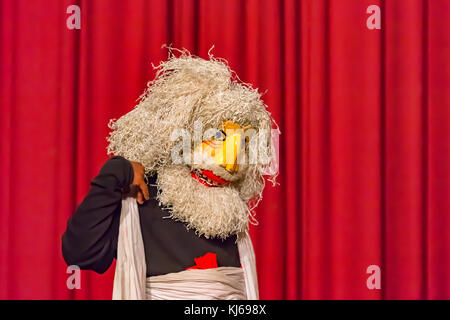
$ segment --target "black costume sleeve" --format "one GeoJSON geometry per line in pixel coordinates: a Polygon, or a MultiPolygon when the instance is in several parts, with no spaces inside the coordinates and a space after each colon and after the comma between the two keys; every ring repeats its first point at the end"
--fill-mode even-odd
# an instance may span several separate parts
{"type": "Polygon", "coordinates": [[[121,207],[122,193],[122,189],[129,186],[132,182],[134,177],[132,165],[129,161],[122,157],[116,156],[106,161],[99,173],[91,182],[91,188],[86,196],[68,221],[67,228],[62,237],[62,250],[64,259],[68,265],[76,265],[83,269],[90,269],[102,274],[108,269],[116,255],[121,207]]]}

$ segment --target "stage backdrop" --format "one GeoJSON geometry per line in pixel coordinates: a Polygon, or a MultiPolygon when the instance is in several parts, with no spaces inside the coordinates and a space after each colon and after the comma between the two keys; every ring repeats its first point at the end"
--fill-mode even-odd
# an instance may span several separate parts
{"type": "Polygon", "coordinates": [[[88,190],[90,182],[107,158],[105,147],[108,121],[130,111],[154,74],[153,65],[168,57],[162,43],[185,48],[202,58],[214,44],[213,55],[227,59],[243,81],[251,83],[263,92],[265,101],[281,129],[279,187],[268,187],[257,213],[260,224],[251,230],[256,252],[261,299],[417,299],[450,298],[450,199],[450,116],[449,112],[450,59],[450,0],[310,0],[146,1],[92,0],[86,1],[2,0],[0,6],[0,178],[0,299],[110,299],[115,265],[102,275],[83,270],[80,290],[69,290],[66,285],[67,273],[61,253],[61,237],[69,217],[88,190]],[[371,4],[381,7],[381,29],[368,29],[378,24],[366,10],[371,4]],[[69,29],[67,25],[76,25],[70,5],[81,7],[81,29],[69,29]],[[381,288],[368,289],[367,278],[371,285],[380,281],[381,288]]]}

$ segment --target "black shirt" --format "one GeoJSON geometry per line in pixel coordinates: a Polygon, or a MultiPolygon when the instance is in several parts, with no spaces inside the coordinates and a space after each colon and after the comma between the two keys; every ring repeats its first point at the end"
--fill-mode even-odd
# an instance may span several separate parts
{"type": "MultiPolygon", "coordinates": [[[[68,222],[66,231],[62,237],[62,250],[64,259],[68,265],[77,265],[82,269],[90,269],[102,274],[107,270],[116,256],[122,195],[123,189],[132,183],[134,175],[131,163],[123,157],[116,156],[106,161],[100,172],[91,182],[91,188],[68,222]]],[[[160,275],[184,270],[195,265],[194,259],[204,255],[210,252],[216,254],[218,267],[225,266],[240,267],[236,236],[232,236],[224,240],[216,239],[207,239],[202,236],[197,236],[194,230],[187,230],[185,223],[168,218],[169,212],[160,207],[156,198],[157,189],[155,185],[156,177],[148,177],[148,183],[150,199],[142,205],[138,205],[147,266],[147,276],[160,275]]]]}

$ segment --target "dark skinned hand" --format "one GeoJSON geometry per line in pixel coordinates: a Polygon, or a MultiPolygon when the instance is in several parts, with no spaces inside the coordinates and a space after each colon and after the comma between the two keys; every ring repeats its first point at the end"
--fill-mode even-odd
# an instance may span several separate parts
{"type": "Polygon", "coordinates": [[[134,173],[134,178],[132,183],[132,187],[135,189],[133,193],[133,194],[136,198],[137,202],[142,205],[144,203],[144,199],[149,201],[149,191],[146,183],[144,178],[145,174],[144,166],[141,163],[130,161],[132,165],[134,173]]]}

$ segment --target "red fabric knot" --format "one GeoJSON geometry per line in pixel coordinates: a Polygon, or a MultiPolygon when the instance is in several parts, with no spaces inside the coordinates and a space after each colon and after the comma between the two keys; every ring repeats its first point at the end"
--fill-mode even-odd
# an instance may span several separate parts
{"type": "Polygon", "coordinates": [[[204,255],[200,257],[196,258],[194,258],[194,260],[196,264],[193,266],[186,269],[186,270],[193,269],[205,269],[216,268],[218,267],[216,254],[209,252],[204,255]]]}

